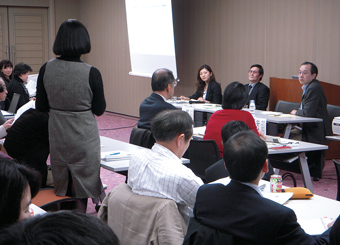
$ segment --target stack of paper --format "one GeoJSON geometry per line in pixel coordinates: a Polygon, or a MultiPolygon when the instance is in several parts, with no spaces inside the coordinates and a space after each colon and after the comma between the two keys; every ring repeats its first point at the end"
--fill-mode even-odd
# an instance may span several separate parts
{"type": "Polygon", "coordinates": [[[101,159],[105,161],[112,161],[125,160],[129,160],[131,157],[131,153],[130,153],[123,151],[111,151],[109,152],[101,152],[101,159]]]}

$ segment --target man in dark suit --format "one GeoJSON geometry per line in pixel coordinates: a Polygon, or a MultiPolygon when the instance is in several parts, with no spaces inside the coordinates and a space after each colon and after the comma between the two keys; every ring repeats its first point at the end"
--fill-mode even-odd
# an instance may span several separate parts
{"type": "Polygon", "coordinates": [[[173,105],[169,104],[166,100],[171,98],[174,94],[174,90],[177,84],[177,79],[176,81],[174,77],[172,71],[167,69],[163,68],[157,70],[153,73],[151,81],[151,85],[153,93],[142,102],[139,109],[140,118],[138,122],[138,128],[151,129],[151,121],[155,116],[155,115],[164,110],[169,109],[177,109],[173,105]]]}
{"type": "MultiPolygon", "coordinates": [[[[328,244],[330,228],[319,237],[313,237],[305,233],[298,223],[294,211],[282,205],[263,197],[258,185],[260,180],[268,170],[268,163],[267,159],[268,151],[266,143],[251,131],[243,131],[232,136],[224,146],[224,158],[226,166],[230,174],[231,181],[228,185],[218,184],[210,184],[201,186],[197,192],[196,201],[194,209],[194,222],[198,222],[206,227],[208,231],[212,229],[219,232],[223,235],[228,233],[236,244],[328,244]]],[[[195,226],[189,225],[186,241],[194,239],[197,234],[190,228],[195,226]]],[[[210,242],[205,240],[203,244],[207,244],[210,242]]]]}
{"type": "MultiPolygon", "coordinates": [[[[301,64],[299,72],[299,82],[303,85],[302,88],[303,92],[301,100],[301,107],[297,110],[292,110],[290,114],[299,116],[319,118],[323,119],[323,122],[315,123],[304,123],[302,131],[302,141],[320,144],[325,144],[325,135],[331,135],[331,124],[328,117],[327,106],[327,100],[323,89],[320,83],[316,78],[318,74],[318,69],[316,65],[310,62],[305,62],[301,64]]],[[[306,152],[310,169],[311,175],[316,178],[321,178],[324,164],[324,151],[315,151],[311,152],[306,152]]]]}
{"type": "Polygon", "coordinates": [[[268,103],[270,95],[270,91],[268,87],[264,84],[259,81],[261,81],[263,77],[264,71],[262,66],[258,64],[255,64],[250,67],[249,74],[249,84],[245,85],[249,92],[249,99],[246,105],[249,107],[250,100],[254,100],[255,101],[255,105],[257,110],[266,110],[268,103]]]}

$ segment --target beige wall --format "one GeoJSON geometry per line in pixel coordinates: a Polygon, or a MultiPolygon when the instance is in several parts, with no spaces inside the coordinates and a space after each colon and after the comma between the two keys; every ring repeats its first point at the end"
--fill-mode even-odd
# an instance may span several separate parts
{"type": "MultiPolygon", "coordinates": [[[[247,82],[248,70],[251,64],[258,63],[262,64],[265,70],[264,83],[268,85],[270,76],[288,78],[297,73],[300,63],[307,60],[314,62],[319,68],[319,80],[340,85],[340,41],[340,1],[330,0],[212,0],[173,0],[173,5],[178,72],[181,82],[176,89],[176,95],[184,94],[189,95],[195,91],[195,83],[198,67],[203,64],[209,64],[213,69],[218,82],[222,83],[222,90],[228,84],[233,81],[247,82]]],[[[56,31],[62,21],[69,18],[77,18],[87,26],[91,37],[92,45],[92,52],[82,58],[88,63],[99,68],[103,77],[107,102],[107,110],[130,115],[138,116],[138,108],[140,103],[151,91],[149,78],[129,76],[130,64],[124,0],[55,0],[54,5],[56,31]]]]}

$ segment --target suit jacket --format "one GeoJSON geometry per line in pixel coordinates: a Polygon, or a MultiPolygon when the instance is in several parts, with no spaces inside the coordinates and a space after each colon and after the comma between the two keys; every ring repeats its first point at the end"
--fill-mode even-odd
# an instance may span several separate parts
{"type": "Polygon", "coordinates": [[[158,94],[153,92],[153,93],[142,102],[140,106],[139,111],[140,118],[138,122],[138,127],[140,128],[151,129],[151,121],[155,116],[155,115],[164,110],[171,109],[175,109],[177,108],[170,104],[165,101],[164,100],[161,95],[158,94]]]}
{"type": "MultiPolygon", "coordinates": [[[[9,100],[13,100],[12,99],[14,93],[20,94],[20,96],[16,110],[28,102],[29,102],[29,94],[28,94],[23,86],[23,81],[18,77],[13,77],[13,78],[9,84],[8,87],[8,94],[7,96],[9,100]]],[[[8,110],[8,106],[6,109],[8,110]]]]}
{"type": "MultiPolygon", "coordinates": [[[[258,82],[252,89],[252,91],[250,95],[249,94],[249,99],[246,105],[250,106],[249,105],[250,100],[255,100],[255,105],[257,110],[266,110],[266,108],[267,108],[270,95],[270,91],[268,87],[264,84],[260,82],[258,82]]],[[[247,92],[248,90],[249,84],[245,84],[245,87],[247,88],[247,92]]]]}
{"type": "Polygon", "coordinates": [[[328,117],[327,106],[327,100],[323,89],[321,85],[318,80],[314,79],[314,80],[310,82],[301,98],[302,110],[300,109],[297,110],[296,115],[300,116],[322,118],[324,122],[316,123],[304,123],[303,126],[302,136],[302,140],[313,143],[324,144],[326,135],[331,135],[331,123],[328,117]]]}
{"type": "Polygon", "coordinates": [[[322,236],[315,238],[305,233],[298,223],[294,211],[284,206],[262,197],[257,191],[250,187],[239,182],[232,180],[227,186],[220,184],[210,184],[201,186],[197,194],[194,210],[195,218],[204,225],[218,229],[231,235],[238,238],[241,244],[327,244],[329,237],[329,229],[322,236]]]}
{"type": "MultiPolygon", "coordinates": [[[[222,103],[222,99],[221,86],[215,81],[210,81],[208,85],[206,97],[206,101],[207,100],[211,103],[221,104],[222,103]]],[[[192,99],[198,99],[198,98],[203,96],[203,93],[201,93],[198,91],[197,91],[191,96],[189,97],[192,99]]]]}

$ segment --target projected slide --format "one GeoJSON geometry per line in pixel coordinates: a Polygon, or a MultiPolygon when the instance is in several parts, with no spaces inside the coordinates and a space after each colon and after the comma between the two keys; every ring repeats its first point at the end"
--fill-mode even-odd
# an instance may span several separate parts
{"type": "Polygon", "coordinates": [[[127,16],[127,23],[130,49],[131,67],[132,71],[129,73],[133,75],[151,77],[154,71],[159,68],[167,68],[173,71],[175,77],[177,77],[174,38],[171,0],[125,0],[127,16]]]}

